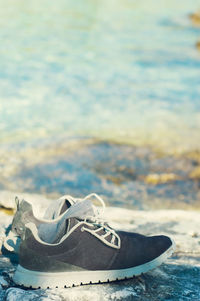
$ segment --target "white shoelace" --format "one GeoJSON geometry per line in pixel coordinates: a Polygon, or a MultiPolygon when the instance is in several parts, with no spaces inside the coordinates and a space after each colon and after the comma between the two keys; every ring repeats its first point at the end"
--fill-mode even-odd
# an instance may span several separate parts
{"type": "Polygon", "coordinates": [[[84,223],[90,227],[91,225],[92,224],[96,226],[97,228],[93,230],[94,229],[90,229],[83,226],[81,229],[82,231],[86,231],[90,233],[95,236],[107,245],[111,246],[111,247],[119,249],[121,245],[121,241],[120,238],[114,230],[110,228],[106,222],[103,218],[103,216],[105,209],[105,204],[103,200],[99,195],[95,193],[90,193],[92,194],[87,195],[82,201],[90,199],[95,198],[99,201],[102,206],[102,212],[99,212],[98,208],[94,206],[93,207],[94,213],[96,213],[92,216],[88,215],[88,216],[84,218],[84,223]],[[110,241],[105,238],[109,238],[107,237],[111,236],[111,240],[110,241]],[[100,234],[103,230],[104,234],[100,234]]]}

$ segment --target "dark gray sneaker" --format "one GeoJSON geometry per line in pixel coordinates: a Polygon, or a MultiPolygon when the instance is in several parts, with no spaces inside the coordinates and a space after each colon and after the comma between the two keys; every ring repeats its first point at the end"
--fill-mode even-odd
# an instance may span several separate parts
{"type": "Polygon", "coordinates": [[[14,282],[25,287],[42,288],[69,287],[83,284],[107,282],[112,281],[130,278],[146,272],[160,265],[173,253],[174,245],[171,239],[165,236],[154,236],[148,237],[135,233],[113,230],[109,225],[98,218],[93,216],[84,219],[73,217],[64,220],[60,226],[62,230],[57,232],[57,234],[52,236],[51,242],[41,239],[40,230],[41,224],[38,229],[34,223],[26,224],[26,231],[20,246],[19,259],[19,264],[13,278],[14,282]],[[63,236],[63,228],[65,232],[63,236]]]}

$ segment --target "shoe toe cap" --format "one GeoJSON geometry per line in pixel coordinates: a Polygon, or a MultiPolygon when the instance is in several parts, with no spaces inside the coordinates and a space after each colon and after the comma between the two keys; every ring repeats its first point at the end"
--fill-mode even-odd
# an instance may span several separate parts
{"type": "Polygon", "coordinates": [[[149,253],[152,258],[153,259],[159,256],[168,250],[173,245],[173,241],[167,236],[163,235],[161,235],[157,236],[149,237],[148,247],[149,251],[149,253]]]}

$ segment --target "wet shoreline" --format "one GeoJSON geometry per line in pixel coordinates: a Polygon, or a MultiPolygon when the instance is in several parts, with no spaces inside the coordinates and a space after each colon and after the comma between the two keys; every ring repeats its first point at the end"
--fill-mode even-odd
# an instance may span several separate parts
{"type": "Polygon", "coordinates": [[[71,194],[77,196],[83,196],[89,193],[94,192],[101,194],[110,205],[118,206],[126,208],[139,209],[173,208],[188,209],[200,209],[200,152],[196,151],[179,154],[165,153],[155,150],[147,146],[136,146],[105,141],[100,141],[96,139],[84,138],[86,139],[75,139],[59,141],[37,147],[23,148],[16,153],[16,149],[1,156],[0,169],[1,167],[0,180],[0,189],[14,191],[43,194],[52,198],[56,198],[63,194],[71,194]]]}

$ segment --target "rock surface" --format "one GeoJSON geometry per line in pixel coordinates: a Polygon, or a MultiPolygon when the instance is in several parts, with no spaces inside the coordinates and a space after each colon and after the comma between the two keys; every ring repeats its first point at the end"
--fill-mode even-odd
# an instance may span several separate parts
{"type": "MultiPolygon", "coordinates": [[[[142,211],[130,210],[121,208],[107,207],[105,214],[105,218],[110,221],[111,226],[127,230],[134,231],[149,235],[154,234],[166,234],[173,238],[177,247],[176,251],[173,256],[169,259],[160,267],[140,277],[124,281],[106,284],[90,285],[79,287],[65,289],[43,290],[25,290],[16,286],[12,281],[12,276],[17,265],[10,262],[10,258],[0,255],[0,300],[12,301],[45,300],[65,301],[86,300],[170,300],[196,300],[200,300],[200,232],[199,227],[200,213],[196,211],[172,210],[142,211]]],[[[38,213],[43,211],[50,200],[38,195],[31,195],[26,194],[26,199],[37,205],[38,213]]],[[[1,242],[4,238],[6,229],[11,222],[12,216],[6,214],[4,210],[0,210],[0,230],[1,242]]],[[[5,191],[0,197],[0,204],[4,204],[3,201],[6,195],[9,200],[9,206],[13,206],[13,194],[5,191]]]]}

